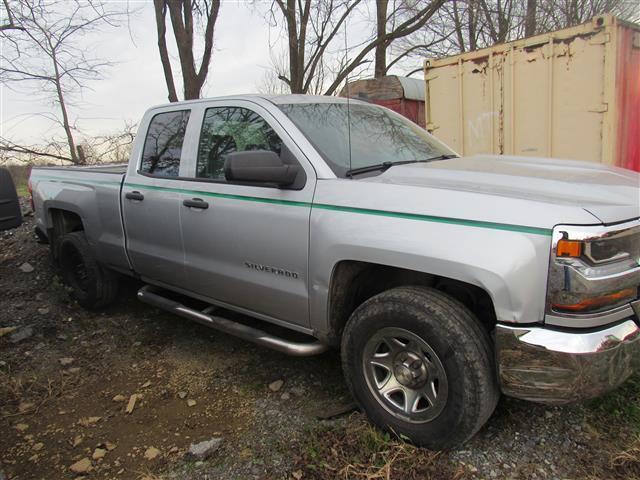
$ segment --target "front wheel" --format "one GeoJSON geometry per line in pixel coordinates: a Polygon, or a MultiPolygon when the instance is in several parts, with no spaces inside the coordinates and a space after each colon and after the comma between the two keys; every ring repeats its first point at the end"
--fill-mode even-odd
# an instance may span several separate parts
{"type": "Polygon", "coordinates": [[[400,287],[382,293],[364,302],[352,315],[344,331],[342,342],[342,360],[346,381],[356,401],[376,425],[399,436],[404,437],[419,445],[436,450],[451,448],[463,443],[474,435],[490,417],[499,399],[490,340],[486,332],[471,312],[456,300],[437,290],[423,287],[400,287]]]}

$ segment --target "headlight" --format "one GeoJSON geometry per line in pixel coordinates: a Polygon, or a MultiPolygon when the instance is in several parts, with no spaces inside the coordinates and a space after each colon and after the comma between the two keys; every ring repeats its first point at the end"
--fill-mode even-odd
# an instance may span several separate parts
{"type": "Polygon", "coordinates": [[[594,264],[599,264],[612,261],[617,261],[634,256],[637,261],[640,248],[640,238],[636,235],[626,235],[620,237],[604,239],[585,243],[585,257],[594,264]]]}
{"type": "Polygon", "coordinates": [[[638,297],[638,288],[640,284],[640,223],[636,221],[626,226],[612,227],[583,227],[561,226],[554,228],[549,276],[547,300],[547,314],[558,316],[577,317],[581,315],[594,314],[611,310],[629,303],[638,297]]]}

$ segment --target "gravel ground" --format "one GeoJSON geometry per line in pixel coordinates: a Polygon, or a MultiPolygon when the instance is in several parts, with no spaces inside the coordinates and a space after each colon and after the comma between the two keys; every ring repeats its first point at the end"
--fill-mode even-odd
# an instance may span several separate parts
{"type": "MultiPolygon", "coordinates": [[[[339,357],[336,351],[305,359],[286,357],[136,302],[137,282],[123,279],[118,304],[103,312],[88,312],[69,301],[49,262],[47,245],[38,244],[29,215],[21,228],[0,234],[0,330],[0,361],[0,480],[69,478],[176,479],[385,478],[640,478],[637,423],[632,425],[598,406],[545,407],[503,398],[489,423],[474,439],[456,451],[437,455],[397,442],[367,426],[363,415],[354,411],[341,374],[339,357]],[[208,440],[215,445],[203,454],[194,454],[192,445],[208,440]],[[630,452],[631,458],[618,469],[615,453],[630,452]]],[[[640,410],[639,388],[626,391],[625,402],[640,410]]]]}

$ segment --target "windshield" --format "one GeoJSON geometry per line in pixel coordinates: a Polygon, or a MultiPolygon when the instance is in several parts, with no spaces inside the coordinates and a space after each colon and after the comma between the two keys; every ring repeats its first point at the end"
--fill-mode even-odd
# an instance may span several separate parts
{"type": "Polygon", "coordinates": [[[422,161],[443,155],[456,155],[454,152],[417,125],[392,111],[375,106],[358,103],[351,103],[347,111],[347,103],[316,103],[300,104],[278,104],[281,110],[296,124],[320,153],[337,176],[344,177],[349,170],[381,164],[385,162],[401,162],[422,161]],[[349,153],[349,129],[351,138],[351,160],[349,153]]]}

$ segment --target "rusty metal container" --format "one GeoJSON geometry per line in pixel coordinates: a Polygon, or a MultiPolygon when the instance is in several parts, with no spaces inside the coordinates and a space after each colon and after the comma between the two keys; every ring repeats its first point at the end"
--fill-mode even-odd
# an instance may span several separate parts
{"type": "Polygon", "coordinates": [[[348,83],[340,92],[339,96],[346,97],[355,98],[383,106],[391,109],[411,120],[424,128],[425,124],[425,95],[424,82],[419,79],[391,75],[380,78],[362,79],[348,83]]]}
{"type": "Polygon", "coordinates": [[[489,153],[562,158],[596,161],[640,171],[640,25],[624,22],[610,15],[601,15],[582,25],[524,39],[465,54],[425,62],[426,99],[425,104],[426,128],[461,154],[489,153]]]}

